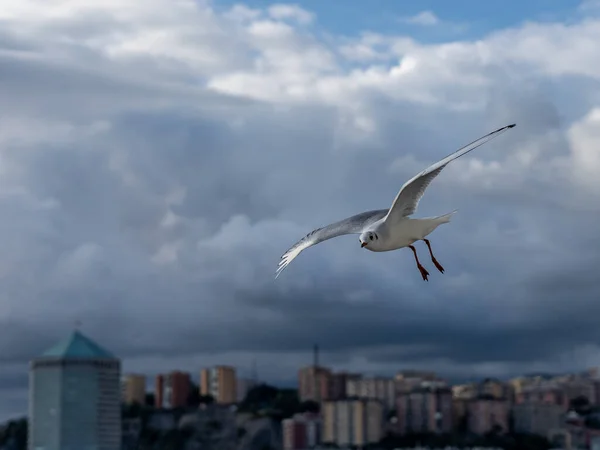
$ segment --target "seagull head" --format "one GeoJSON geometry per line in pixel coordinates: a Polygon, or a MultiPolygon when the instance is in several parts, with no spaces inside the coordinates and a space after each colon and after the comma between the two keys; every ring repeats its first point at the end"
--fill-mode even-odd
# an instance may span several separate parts
{"type": "Polygon", "coordinates": [[[372,242],[378,240],[379,238],[376,233],[371,231],[366,231],[368,232],[364,232],[359,236],[359,240],[361,244],[361,248],[363,248],[367,246],[372,242]]]}

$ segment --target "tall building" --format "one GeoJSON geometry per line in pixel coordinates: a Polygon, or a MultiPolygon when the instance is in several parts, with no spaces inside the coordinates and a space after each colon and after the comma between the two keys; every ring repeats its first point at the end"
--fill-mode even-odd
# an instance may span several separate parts
{"type": "Polygon", "coordinates": [[[182,407],[186,406],[189,397],[191,382],[189,373],[177,371],[173,371],[169,373],[157,375],[155,386],[155,406],[158,408],[164,408],[168,409],[182,407]]]}
{"type": "Polygon", "coordinates": [[[330,391],[332,373],[330,369],[323,367],[314,365],[300,369],[298,375],[298,392],[300,401],[306,401],[310,400],[318,402],[330,399],[329,389],[330,391]]]}
{"type": "Polygon", "coordinates": [[[346,393],[348,397],[352,398],[354,397],[366,399],[376,399],[380,400],[388,412],[396,407],[396,383],[393,378],[377,377],[370,377],[368,378],[354,378],[347,381],[346,393]]]}
{"type": "Polygon", "coordinates": [[[450,432],[453,427],[453,402],[451,389],[446,387],[439,387],[437,388],[418,388],[408,393],[402,393],[398,396],[397,403],[397,429],[400,434],[421,433],[425,432],[436,433],[443,433],[450,432]]]}
{"type": "Polygon", "coordinates": [[[379,400],[363,399],[346,399],[348,400],[326,401],[322,405],[323,428],[322,443],[333,443],[341,447],[350,446],[362,446],[382,440],[384,429],[384,407],[379,400]]]}
{"type": "Polygon", "coordinates": [[[482,435],[496,429],[500,432],[504,433],[508,431],[508,427],[509,406],[507,400],[488,398],[477,398],[468,402],[468,430],[473,433],[482,435]]]}
{"type": "Polygon", "coordinates": [[[328,396],[330,400],[340,400],[344,399],[348,397],[347,388],[349,382],[363,378],[361,374],[355,374],[344,372],[339,372],[337,373],[332,373],[330,377],[329,382],[328,396]]]}
{"type": "Polygon", "coordinates": [[[123,402],[126,404],[135,404],[144,405],[146,396],[146,378],[144,375],[134,374],[128,374],[124,376],[122,384],[123,390],[122,395],[123,402]]]}
{"type": "Polygon", "coordinates": [[[307,413],[302,414],[297,414],[291,418],[286,419],[282,421],[283,450],[303,450],[316,447],[321,441],[321,420],[318,415],[307,413]]]}
{"type": "Polygon", "coordinates": [[[60,342],[30,363],[30,380],[28,450],[64,450],[68,449],[87,450],[119,450],[121,446],[121,399],[120,378],[121,364],[119,359],[76,330],[67,338],[60,342]]]}
{"type": "Polygon", "coordinates": [[[216,403],[224,404],[228,404],[237,402],[237,387],[236,372],[235,368],[227,366],[216,366],[211,368],[202,370],[200,374],[200,385],[199,387],[201,395],[211,395],[214,399],[216,403]]]}
{"type": "Polygon", "coordinates": [[[533,434],[544,436],[548,436],[550,432],[564,427],[564,420],[566,413],[565,409],[560,405],[545,403],[522,403],[524,404],[515,405],[512,410],[513,413],[514,431],[518,433],[533,434]]]}

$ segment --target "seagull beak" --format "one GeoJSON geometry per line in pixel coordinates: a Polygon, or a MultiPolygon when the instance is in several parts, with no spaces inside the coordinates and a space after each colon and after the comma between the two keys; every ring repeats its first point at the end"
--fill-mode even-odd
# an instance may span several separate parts
{"type": "Polygon", "coordinates": [[[367,246],[367,242],[362,242],[361,244],[361,248],[365,248],[363,247],[367,246]]]}

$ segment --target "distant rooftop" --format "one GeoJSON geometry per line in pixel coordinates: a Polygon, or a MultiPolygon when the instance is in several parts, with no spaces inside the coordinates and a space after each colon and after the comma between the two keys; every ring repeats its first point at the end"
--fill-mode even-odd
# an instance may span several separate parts
{"type": "Polygon", "coordinates": [[[47,351],[43,353],[42,357],[50,357],[66,359],[77,358],[104,359],[117,359],[114,355],[103,348],[77,330],[75,330],[71,335],[59,342],[47,351]]]}

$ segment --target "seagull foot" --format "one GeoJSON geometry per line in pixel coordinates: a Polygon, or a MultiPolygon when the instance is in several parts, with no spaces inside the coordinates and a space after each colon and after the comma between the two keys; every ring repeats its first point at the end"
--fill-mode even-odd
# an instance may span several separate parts
{"type": "Polygon", "coordinates": [[[443,274],[445,270],[444,269],[440,263],[434,258],[432,258],[432,261],[437,269],[443,274]]]}
{"type": "Polygon", "coordinates": [[[428,281],[429,272],[422,266],[420,265],[418,265],[418,268],[421,274],[424,281],[428,281]]]}

